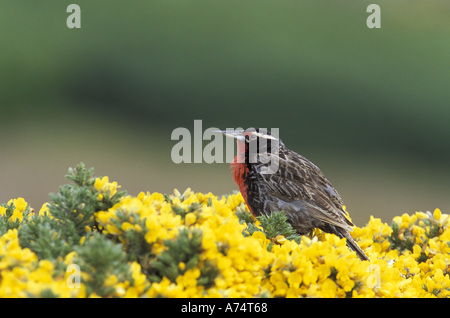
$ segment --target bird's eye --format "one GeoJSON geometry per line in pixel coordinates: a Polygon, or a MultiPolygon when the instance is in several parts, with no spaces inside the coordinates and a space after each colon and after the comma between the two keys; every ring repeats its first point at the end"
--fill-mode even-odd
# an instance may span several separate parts
{"type": "Polygon", "coordinates": [[[250,141],[253,141],[257,139],[257,136],[255,135],[250,135],[250,141]]]}

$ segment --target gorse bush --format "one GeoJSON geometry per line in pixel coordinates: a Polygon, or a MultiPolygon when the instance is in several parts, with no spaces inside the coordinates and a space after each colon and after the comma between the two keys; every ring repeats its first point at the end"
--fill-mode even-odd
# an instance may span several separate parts
{"type": "Polygon", "coordinates": [[[316,230],[312,237],[298,235],[291,227],[282,211],[255,218],[250,214],[240,193],[219,197],[212,194],[196,193],[188,189],[182,194],[176,190],[170,195],[142,192],[136,197],[127,195],[116,182],[110,182],[108,177],[95,178],[92,171],[81,164],[74,169],[69,169],[67,176],[71,183],[61,187],[39,211],[35,211],[20,197],[0,206],[0,297],[448,297],[450,293],[450,242],[449,217],[438,210],[395,217],[390,225],[372,216],[365,227],[353,229],[352,235],[371,260],[361,262],[354,252],[347,248],[345,240],[316,230]]]}

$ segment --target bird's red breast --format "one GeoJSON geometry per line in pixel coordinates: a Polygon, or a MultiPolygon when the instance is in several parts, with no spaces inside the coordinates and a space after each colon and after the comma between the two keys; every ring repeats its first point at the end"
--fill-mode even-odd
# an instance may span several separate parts
{"type": "Polygon", "coordinates": [[[246,180],[248,172],[247,166],[245,162],[245,151],[246,143],[239,141],[237,141],[238,151],[236,156],[231,164],[232,174],[233,172],[233,178],[235,182],[238,186],[247,206],[253,215],[253,212],[250,207],[247,200],[247,185],[244,181],[246,180]]]}

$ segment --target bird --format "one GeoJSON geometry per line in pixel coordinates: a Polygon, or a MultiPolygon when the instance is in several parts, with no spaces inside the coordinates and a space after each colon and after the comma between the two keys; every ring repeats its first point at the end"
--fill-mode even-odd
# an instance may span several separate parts
{"type": "Polygon", "coordinates": [[[353,230],[354,224],[347,218],[342,198],[320,169],[308,159],[286,147],[279,137],[265,129],[258,128],[243,130],[220,130],[216,132],[235,139],[237,144],[237,155],[231,163],[233,177],[249,209],[253,216],[268,215],[276,211],[284,211],[288,221],[298,234],[303,235],[312,234],[315,229],[334,234],[341,238],[345,238],[347,246],[354,251],[361,260],[370,260],[349,233],[353,230]]]}

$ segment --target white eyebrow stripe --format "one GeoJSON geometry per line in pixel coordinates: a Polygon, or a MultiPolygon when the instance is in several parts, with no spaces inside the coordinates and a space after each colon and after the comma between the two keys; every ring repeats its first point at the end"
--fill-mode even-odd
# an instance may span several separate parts
{"type": "Polygon", "coordinates": [[[257,132],[256,132],[253,134],[259,137],[267,139],[276,140],[276,138],[275,137],[270,135],[264,134],[257,132]]]}

